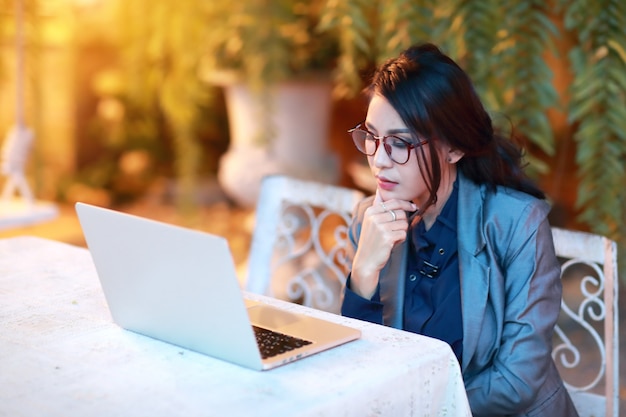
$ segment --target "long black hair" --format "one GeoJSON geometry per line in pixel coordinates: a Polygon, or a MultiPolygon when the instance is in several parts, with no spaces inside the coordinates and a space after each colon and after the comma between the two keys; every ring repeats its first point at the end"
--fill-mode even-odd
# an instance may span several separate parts
{"type": "MultiPolygon", "coordinates": [[[[464,156],[457,164],[458,169],[468,178],[479,184],[484,184],[494,191],[500,185],[519,190],[541,199],[546,196],[523,171],[523,149],[511,134],[507,136],[494,132],[491,119],[481,102],[468,75],[450,58],[444,54],[434,44],[424,44],[411,47],[395,58],[388,60],[377,69],[366,92],[371,96],[378,93],[388,101],[414,135],[429,139],[428,146],[432,155],[436,155],[435,141],[442,141],[452,148],[463,152],[464,156]]],[[[430,194],[427,205],[434,204],[441,179],[441,168],[439,158],[433,157],[430,165],[426,163],[424,150],[420,146],[416,150],[420,168],[430,194]]]]}

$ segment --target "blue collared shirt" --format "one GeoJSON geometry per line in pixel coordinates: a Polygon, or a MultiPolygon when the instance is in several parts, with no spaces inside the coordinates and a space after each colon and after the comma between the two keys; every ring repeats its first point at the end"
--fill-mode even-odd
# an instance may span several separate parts
{"type": "Polygon", "coordinates": [[[459,268],[456,231],[457,223],[458,189],[456,181],[451,195],[431,228],[426,230],[423,220],[412,226],[409,231],[409,252],[414,255],[409,257],[406,274],[404,304],[404,329],[416,333],[436,338],[445,341],[450,345],[460,362],[461,361],[463,336],[459,268]]]}

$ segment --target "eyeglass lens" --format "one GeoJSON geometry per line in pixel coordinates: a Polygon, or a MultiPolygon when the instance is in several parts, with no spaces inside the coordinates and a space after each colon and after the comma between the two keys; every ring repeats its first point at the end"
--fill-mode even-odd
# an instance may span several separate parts
{"type": "MultiPolygon", "coordinates": [[[[386,136],[382,138],[383,145],[388,156],[396,163],[403,164],[407,162],[410,156],[410,152],[413,147],[411,144],[395,136],[386,136]]],[[[352,131],[351,134],[356,147],[361,152],[369,156],[371,156],[375,154],[381,140],[373,136],[370,132],[357,128],[352,131]]]]}

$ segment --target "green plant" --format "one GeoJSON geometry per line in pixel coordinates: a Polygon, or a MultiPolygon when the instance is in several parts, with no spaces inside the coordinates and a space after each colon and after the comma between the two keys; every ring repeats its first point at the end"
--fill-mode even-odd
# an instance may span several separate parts
{"type": "Polygon", "coordinates": [[[441,38],[446,26],[450,21],[447,17],[437,13],[438,10],[425,2],[407,0],[381,1],[359,0],[337,0],[326,2],[318,28],[321,33],[329,32],[334,33],[339,42],[340,50],[335,71],[335,92],[338,97],[352,97],[361,90],[364,76],[376,65],[418,41],[441,38]]]}
{"type": "Polygon", "coordinates": [[[321,34],[316,31],[321,11],[322,1],[286,0],[262,0],[216,1],[206,0],[202,2],[204,10],[202,16],[205,32],[202,40],[204,72],[232,71],[255,88],[261,88],[276,81],[328,72],[334,67],[338,48],[334,36],[329,33],[321,34]]]}
{"type": "Polygon", "coordinates": [[[582,210],[580,219],[598,233],[621,239],[621,247],[626,246],[626,179],[624,165],[626,157],[626,32],[626,4],[620,0],[606,0],[600,1],[578,0],[573,2],[561,2],[565,12],[564,22],[566,29],[574,32],[578,41],[570,52],[569,57],[574,74],[574,82],[571,88],[571,99],[568,107],[569,121],[577,127],[574,136],[577,146],[576,159],[580,181],[577,204],[582,210]]]}
{"type": "MultiPolygon", "coordinates": [[[[537,0],[519,2],[491,2],[487,8],[477,2],[464,2],[458,10],[458,18],[462,22],[459,26],[461,50],[459,57],[476,82],[479,92],[484,98],[490,110],[507,115],[520,133],[548,156],[552,156],[554,152],[554,140],[553,131],[547,116],[547,109],[558,105],[558,97],[553,84],[553,73],[545,61],[544,54],[547,49],[554,50],[552,38],[557,35],[556,25],[550,20],[549,7],[545,1],[537,0]]],[[[549,167],[533,154],[528,154],[529,165],[534,172],[547,173],[549,167]]]]}
{"type": "Polygon", "coordinates": [[[238,83],[244,83],[253,90],[263,112],[255,122],[259,127],[255,143],[264,148],[276,133],[270,114],[274,109],[272,95],[274,86],[279,82],[310,79],[330,81],[330,74],[335,66],[338,53],[338,43],[334,34],[329,31],[322,33],[317,30],[324,0],[257,0],[221,1],[203,0],[201,17],[204,27],[201,65],[199,71],[203,80],[209,84],[225,87],[238,83]]]}
{"type": "Polygon", "coordinates": [[[178,206],[187,213],[194,208],[194,193],[203,162],[199,138],[201,129],[210,121],[205,112],[207,102],[211,101],[212,91],[198,78],[197,71],[202,53],[207,22],[203,21],[204,5],[200,2],[180,2],[167,0],[157,1],[138,0],[130,2],[120,2],[120,11],[123,83],[125,99],[134,111],[135,118],[127,121],[134,132],[145,127],[155,135],[164,134],[172,138],[174,154],[174,175],[178,184],[178,206]],[[165,121],[163,126],[153,126],[160,120],[165,121]]]}

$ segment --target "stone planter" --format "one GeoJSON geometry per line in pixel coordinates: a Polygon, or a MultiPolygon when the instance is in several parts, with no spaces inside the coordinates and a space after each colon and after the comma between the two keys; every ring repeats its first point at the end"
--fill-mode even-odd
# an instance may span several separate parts
{"type": "Polygon", "coordinates": [[[254,207],[258,197],[261,178],[271,174],[284,174],[299,178],[334,184],[339,178],[338,159],[328,148],[328,136],[332,102],[330,81],[307,80],[280,83],[262,97],[251,92],[244,83],[221,83],[224,89],[230,129],[230,142],[229,149],[221,159],[218,171],[218,179],[225,193],[238,204],[245,207],[254,207]]]}

